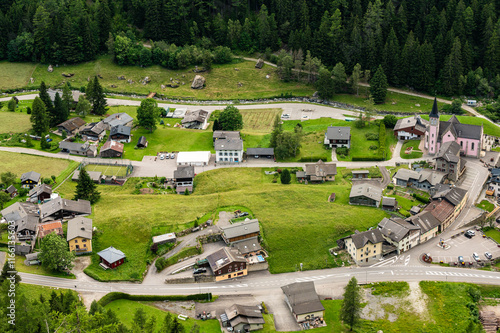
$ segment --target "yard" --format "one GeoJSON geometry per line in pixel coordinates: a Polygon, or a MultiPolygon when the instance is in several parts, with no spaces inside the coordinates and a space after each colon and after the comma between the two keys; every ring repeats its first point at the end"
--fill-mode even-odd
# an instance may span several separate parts
{"type": "Polygon", "coordinates": [[[254,134],[266,134],[271,133],[275,119],[277,115],[281,115],[283,109],[279,108],[271,108],[267,109],[240,109],[240,113],[242,114],[244,126],[241,133],[254,134]]]}
{"type": "Polygon", "coordinates": [[[4,110],[0,112],[0,133],[24,133],[30,130],[32,127],[30,120],[30,116],[25,112],[21,112],[17,111],[15,112],[11,112],[4,110]]]}
{"type": "Polygon", "coordinates": [[[400,153],[400,157],[404,159],[413,159],[422,157],[423,153],[419,148],[419,147],[421,140],[407,140],[403,145],[400,153]],[[407,154],[406,151],[409,147],[412,147],[412,150],[410,154],[407,154]]]}
{"type": "Polygon", "coordinates": [[[486,227],[487,228],[483,228],[483,232],[486,236],[491,238],[495,241],[500,244],[500,232],[498,229],[494,228],[490,228],[486,227]]]}
{"type": "MultiPolygon", "coordinates": [[[[123,187],[98,185],[102,200],[94,205],[92,217],[98,230],[97,235],[94,240],[94,253],[110,246],[123,250],[129,260],[116,269],[104,271],[98,266],[98,257],[94,254],[93,262],[86,271],[93,276],[103,280],[140,280],[148,262],[154,258],[149,250],[153,228],[171,226],[167,230],[179,230],[178,226],[187,227],[197,218],[203,219],[223,207],[236,206],[247,208],[262,224],[263,244],[270,253],[270,271],[274,273],[294,271],[302,262],[304,269],[319,269],[338,265],[328,253],[328,249],[336,246],[337,239],[356,230],[364,230],[380,221],[387,214],[381,210],[367,207],[347,205],[351,185],[338,175],[335,182],[318,185],[304,185],[298,184],[284,185],[272,182],[273,176],[265,175],[263,169],[255,168],[232,168],[208,171],[198,175],[195,179],[195,192],[188,196],[171,194],[165,195],[132,195],[139,180],[131,177],[123,187]],[[330,193],[336,193],[336,203],[326,202],[330,193]]],[[[67,182],[59,188],[62,193],[74,194],[75,182],[67,182]]]]}
{"type": "Polygon", "coordinates": [[[494,204],[489,201],[485,199],[480,202],[481,203],[476,204],[476,208],[477,207],[486,211],[491,212],[495,209],[495,204],[494,204]]]}
{"type": "Polygon", "coordinates": [[[28,266],[24,265],[24,261],[27,259],[23,256],[16,256],[15,258],[15,262],[16,270],[23,273],[28,273],[41,275],[58,277],[62,278],[75,279],[75,275],[71,274],[69,275],[65,273],[51,271],[40,265],[36,265],[28,266]]]}
{"type": "Polygon", "coordinates": [[[41,174],[42,177],[50,177],[53,175],[58,176],[70,166],[74,167],[74,163],[68,160],[44,157],[33,155],[6,152],[0,151],[0,159],[3,163],[0,163],[0,173],[9,171],[14,173],[19,177],[24,173],[31,171],[35,171],[41,174]]]}

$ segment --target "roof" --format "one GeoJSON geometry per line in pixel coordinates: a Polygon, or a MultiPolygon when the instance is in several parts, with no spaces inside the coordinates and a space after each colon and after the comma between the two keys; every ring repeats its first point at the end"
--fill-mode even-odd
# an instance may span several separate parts
{"type": "Polygon", "coordinates": [[[28,180],[31,180],[35,182],[39,182],[41,175],[38,173],[34,171],[30,171],[30,172],[25,173],[21,175],[21,182],[24,182],[28,180]]]}
{"type": "Polygon", "coordinates": [[[95,135],[99,135],[106,130],[106,126],[104,122],[102,121],[98,122],[96,122],[88,124],[85,128],[83,128],[81,132],[90,133],[88,134],[95,135]]]}
{"type": "Polygon", "coordinates": [[[45,203],[40,206],[40,210],[42,219],[53,215],[61,210],[78,214],[91,214],[91,207],[90,202],[86,200],[78,199],[77,201],[65,199],[58,196],[57,198],[45,203]]]}
{"type": "Polygon", "coordinates": [[[445,221],[453,212],[455,208],[455,206],[450,203],[446,200],[442,200],[436,199],[438,200],[433,200],[424,208],[424,212],[429,212],[437,219],[441,222],[445,221]]]}
{"type": "Polygon", "coordinates": [[[26,258],[28,261],[37,260],[38,260],[38,256],[40,252],[34,252],[36,253],[26,254],[26,258]]]}
{"type": "Polygon", "coordinates": [[[420,227],[421,231],[421,235],[439,226],[440,222],[432,213],[428,211],[425,211],[409,217],[406,220],[406,221],[416,226],[420,227]]]}
{"type": "Polygon", "coordinates": [[[229,139],[227,138],[233,139],[237,139],[241,138],[240,136],[240,132],[238,131],[220,131],[218,130],[213,132],[213,139],[229,139]]]}
{"type": "Polygon", "coordinates": [[[422,209],[418,206],[413,206],[410,210],[409,212],[414,214],[418,214],[421,210],[422,209]]]}
{"type": "Polygon", "coordinates": [[[87,239],[92,239],[92,219],[87,218],[85,217],[80,216],[73,218],[75,219],[68,220],[67,231],[67,242],[75,238],[80,237],[87,239]]]}
{"type": "Polygon", "coordinates": [[[252,156],[256,156],[254,155],[261,156],[270,156],[274,155],[274,148],[247,148],[246,153],[247,155],[252,156]]]}
{"type": "Polygon", "coordinates": [[[115,141],[107,141],[102,147],[101,149],[101,153],[108,150],[112,150],[123,154],[124,146],[122,143],[115,141]]]}
{"type": "Polygon", "coordinates": [[[453,205],[456,206],[460,204],[460,203],[467,194],[467,190],[456,187],[453,187],[438,193],[437,193],[433,196],[433,200],[434,199],[444,198],[445,199],[453,205]]]}
{"type": "Polygon", "coordinates": [[[457,142],[453,141],[450,141],[443,143],[440,148],[434,159],[442,158],[446,160],[447,162],[458,163],[460,159],[460,146],[457,142]]]}
{"type": "Polygon", "coordinates": [[[265,321],[259,307],[254,306],[239,305],[235,304],[225,310],[225,314],[230,322],[231,323],[231,327],[235,327],[241,323],[248,324],[264,324],[265,321]]]}
{"type": "Polygon", "coordinates": [[[363,196],[367,197],[376,201],[381,201],[382,197],[382,189],[379,188],[366,183],[364,184],[353,184],[351,190],[349,198],[363,196]]]}
{"type": "Polygon", "coordinates": [[[384,241],[382,234],[379,229],[372,229],[374,230],[369,230],[364,232],[360,232],[356,230],[355,233],[350,236],[354,244],[357,249],[363,248],[367,243],[375,244],[380,243],[384,241]]]}
{"type": "Polygon", "coordinates": [[[352,172],[353,176],[355,174],[369,174],[369,170],[353,170],[352,172]]]}
{"type": "Polygon", "coordinates": [[[349,140],[350,138],[350,132],[351,128],[349,127],[344,127],[330,126],[327,128],[326,135],[327,139],[332,140],[349,140]]]}
{"type": "Polygon", "coordinates": [[[60,142],[59,143],[59,148],[62,149],[73,151],[77,151],[86,152],[89,148],[89,142],[81,143],[66,141],[62,141],[60,142]]]}
{"type": "Polygon", "coordinates": [[[28,215],[38,215],[38,210],[37,205],[31,202],[16,202],[1,211],[0,212],[5,218],[7,220],[14,221],[28,215]]]}
{"type": "Polygon", "coordinates": [[[419,227],[411,224],[405,221],[400,218],[393,218],[389,219],[385,218],[379,223],[378,228],[381,233],[393,241],[398,243],[406,237],[411,230],[416,230],[420,229],[419,227]]]}
{"type": "Polygon", "coordinates": [[[106,249],[101,251],[97,253],[99,257],[100,257],[110,264],[111,264],[117,261],[126,257],[124,253],[121,251],[111,246],[106,249]]]}
{"type": "Polygon", "coordinates": [[[13,186],[15,185],[10,185],[6,190],[7,193],[11,194],[16,192],[18,190],[13,186]]]}
{"type": "Polygon", "coordinates": [[[38,196],[43,193],[47,193],[52,194],[52,187],[46,184],[36,185],[33,189],[30,190],[28,195],[31,197],[36,195],[37,196],[38,196]]]}
{"type": "Polygon", "coordinates": [[[157,243],[169,240],[175,240],[176,238],[176,237],[175,233],[168,233],[157,236],[154,236],[152,237],[153,243],[157,243]]]}
{"type": "Polygon", "coordinates": [[[398,120],[394,128],[395,132],[396,131],[410,127],[413,127],[418,130],[422,132],[425,132],[428,122],[420,117],[419,115],[416,115],[411,117],[400,119],[398,120]]]}
{"type": "Polygon", "coordinates": [[[193,178],[194,178],[195,175],[194,166],[178,166],[176,170],[174,172],[174,179],[193,178]]]}
{"type": "Polygon", "coordinates": [[[39,217],[36,215],[29,214],[29,215],[24,216],[19,219],[15,221],[15,226],[17,226],[17,231],[28,230],[35,232],[39,222],[39,217]]]}
{"type": "Polygon", "coordinates": [[[236,150],[240,151],[243,150],[243,140],[239,139],[219,139],[214,142],[214,148],[216,151],[219,150],[236,150]]]}
{"type": "Polygon", "coordinates": [[[224,247],[219,250],[213,253],[206,258],[211,268],[214,273],[218,270],[227,265],[235,261],[240,262],[246,262],[245,258],[238,254],[236,250],[231,249],[227,247],[224,247]]]}
{"type": "Polygon", "coordinates": [[[419,176],[418,180],[420,184],[421,183],[425,181],[427,181],[433,186],[440,183],[444,180],[447,175],[446,173],[431,170],[425,169],[423,169],[418,172],[419,176]]]}
{"type": "Polygon", "coordinates": [[[71,132],[77,129],[86,124],[86,122],[82,119],[80,117],[76,117],[67,120],[64,122],[57,125],[57,127],[62,127],[71,132]]]}
{"type": "Polygon", "coordinates": [[[402,180],[407,181],[410,179],[419,179],[419,174],[417,171],[401,168],[403,169],[399,169],[394,176],[394,178],[402,180]]]}
{"type": "Polygon", "coordinates": [[[247,239],[234,244],[233,246],[238,249],[238,251],[242,254],[244,254],[261,250],[262,248],[260,244],[257,239],[251,238],[252,239],[247,239]]]}
{"type": "MultiPolygon", "coordinates": [[[[102,173],[101,172],[93,171],[87,171],[88,174],[92,180],[98,182],[101,177],[102,173]]],[[[74,181],[78,181],[80,170],[75,170],[74,174],[73,172],[72,180],[74,181]]]]}
{"type": "Polygon", "coordinates": [[[437,98],[434,99],[434,100],[432,109],[430,114],[429,115],[430,117],[439,118],[439,114],[437,102],[437,98]]]}
{"type": "Polygon", "coordinates": [[[305,167],[305,172],[306,176],[326,177],[327,176],[335,175],[337,174],[336,165],[335,163],[325,163],[321,160],[319,160],[319,161],[313,164],[306,164],[305,167]]]}
{"type": "Polygon", "coordinates": [[[181,122],[182,122],[182,124],[193,122],[199,122],[204,123],[207,118],[209,113],[207,111],[201,110],[195,110],[197,111],[193,111],[186,113],[186,114],[181,122]]]}
{"type": "Polygon", "coordinates": [[[178,164],[187,163],[198,163],[203,162],[208,163],[210,159],[211,155],[211,151],[191,151],[187,152],[179,152],[177,155],[177,162],[178,164]]]}
{"type": "Polygon", "coordinates": [[[130,136],[131,134],[131,127],[122,125],[119,125],[111,127],[110,134],[110,136],[117,135],[123,135],[130,136]]]}
{"type": "Polygon", "coordinates": [[[315,289],[314,284],[311,280],[307,282],[298,282],[283,286],[281,288],[286,296],[290,305],[292,308],[292,312],[297,315],[321,311],[324,311],[325,309],[321,303],[315,289]]]}
{"type": "Polygon", "coordinates": [[[493,168],[490,172],[492,176],[500,176],[500,168],[493,168]]]}
{"type": "Polygon", "coordinates": [[[134,120],[133,119],[132,117],[126,113],[117,113],[109,116],[102,121],[106,124],[109,125],[110,128],[116,126],[121,125],[125,125],[134,120]]]}
{"type": "Polygon", "coordinates": [[[145,136],[141,136],[138,140],[137,146],[138,145],[140,145],[145,146],[147,143],[148,142],[145,136]]]}
{"type": "Polygon", "coordinates": [[[225,237],[229,239],[229,238],[233,238],[249,234],[256,233],[260,232],[259,223],[257,219],[253,219],[251,220],[247,220],[242,222],[238,222],[226,227],[221,227],[222,232],[223,232],[225,237]]]}
{"type": "Polygon", "coordinates": [[[482,126],[476,125],[466,124],[462,124],[454,114],[448,121],[440,121],[439,126],[440,126],[439,131],[439,140],[442,140],[443,136],[450,130],[455,138],[463,138],[470,139],[481,140],[482,134],[482,126]]]}
{"type": "Polygon", "coordinates": [[[396,198],[390,197],[385,197],[385,195],[382,199],[382,205],[385,206],[389,206],[393,207],[397,205],[397,201],[396,198]]]}
{"type": "Polygon", "coordinates": [[[45,223],[39,225],[40,231],[45,231],[45,232],[58,229],[62,229],[62,225],[61,221],[53,221],[55,222],[45,223]]]}

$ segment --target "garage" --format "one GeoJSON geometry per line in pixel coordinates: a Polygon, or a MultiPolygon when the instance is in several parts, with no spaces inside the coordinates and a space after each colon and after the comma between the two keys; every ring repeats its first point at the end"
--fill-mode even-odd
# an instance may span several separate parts
{"type": "Polygon", "coordinates": [[[246,154],[248,159],[257,159],[262,158],[275,159],[274,152],[274,148],[247,148],[246,154]]]}

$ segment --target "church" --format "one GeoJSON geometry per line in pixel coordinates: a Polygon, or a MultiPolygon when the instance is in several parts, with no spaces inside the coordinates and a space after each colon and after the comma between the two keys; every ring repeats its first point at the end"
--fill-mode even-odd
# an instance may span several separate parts
{"type": "Polygon", "coordinates": [[[436,155],[443,144],[447,142],[454,141],[460,145],[460,153],[462,156],[479,158],[482,146],[483,130],[483,126],[462,124],[454,114],[448,121],[440,121],[437,104],[437,100],[435,99],[431,113],[429,115],[429,122],[425,134],[425,147],[430,155],[436,155]]]}

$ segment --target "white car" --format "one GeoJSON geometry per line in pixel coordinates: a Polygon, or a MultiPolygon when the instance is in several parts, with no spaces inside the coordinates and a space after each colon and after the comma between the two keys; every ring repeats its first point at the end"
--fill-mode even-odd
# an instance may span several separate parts
{"type": "Polygon", "coordinates": [[[472,236],[475,236],[475,231],[471,229],[466,231],[468,232],[466,233],[468,233],[472,236]]]}
{"type": "Polygon", "coordinates": [[[479,255],[478,254],[474,252],[472,255],[473,259],[478,262],[480,261],[479,255]]]}
{"type": "Polygon", "coordinates": [[[175,153],[171,153],[170,156],[171,159],[174,159],[175,157],[175,153]]]}
{"type": "Polygon", "coordinates": [[[485,257],[490,260],[492,259],[492,254],[489,252],[485,252],[485,257]]]}
{"type": "Polygon", "coordinates": [[[165,157],[162,153],[160,156],[160,160],[163,160],[165,157]]]}

